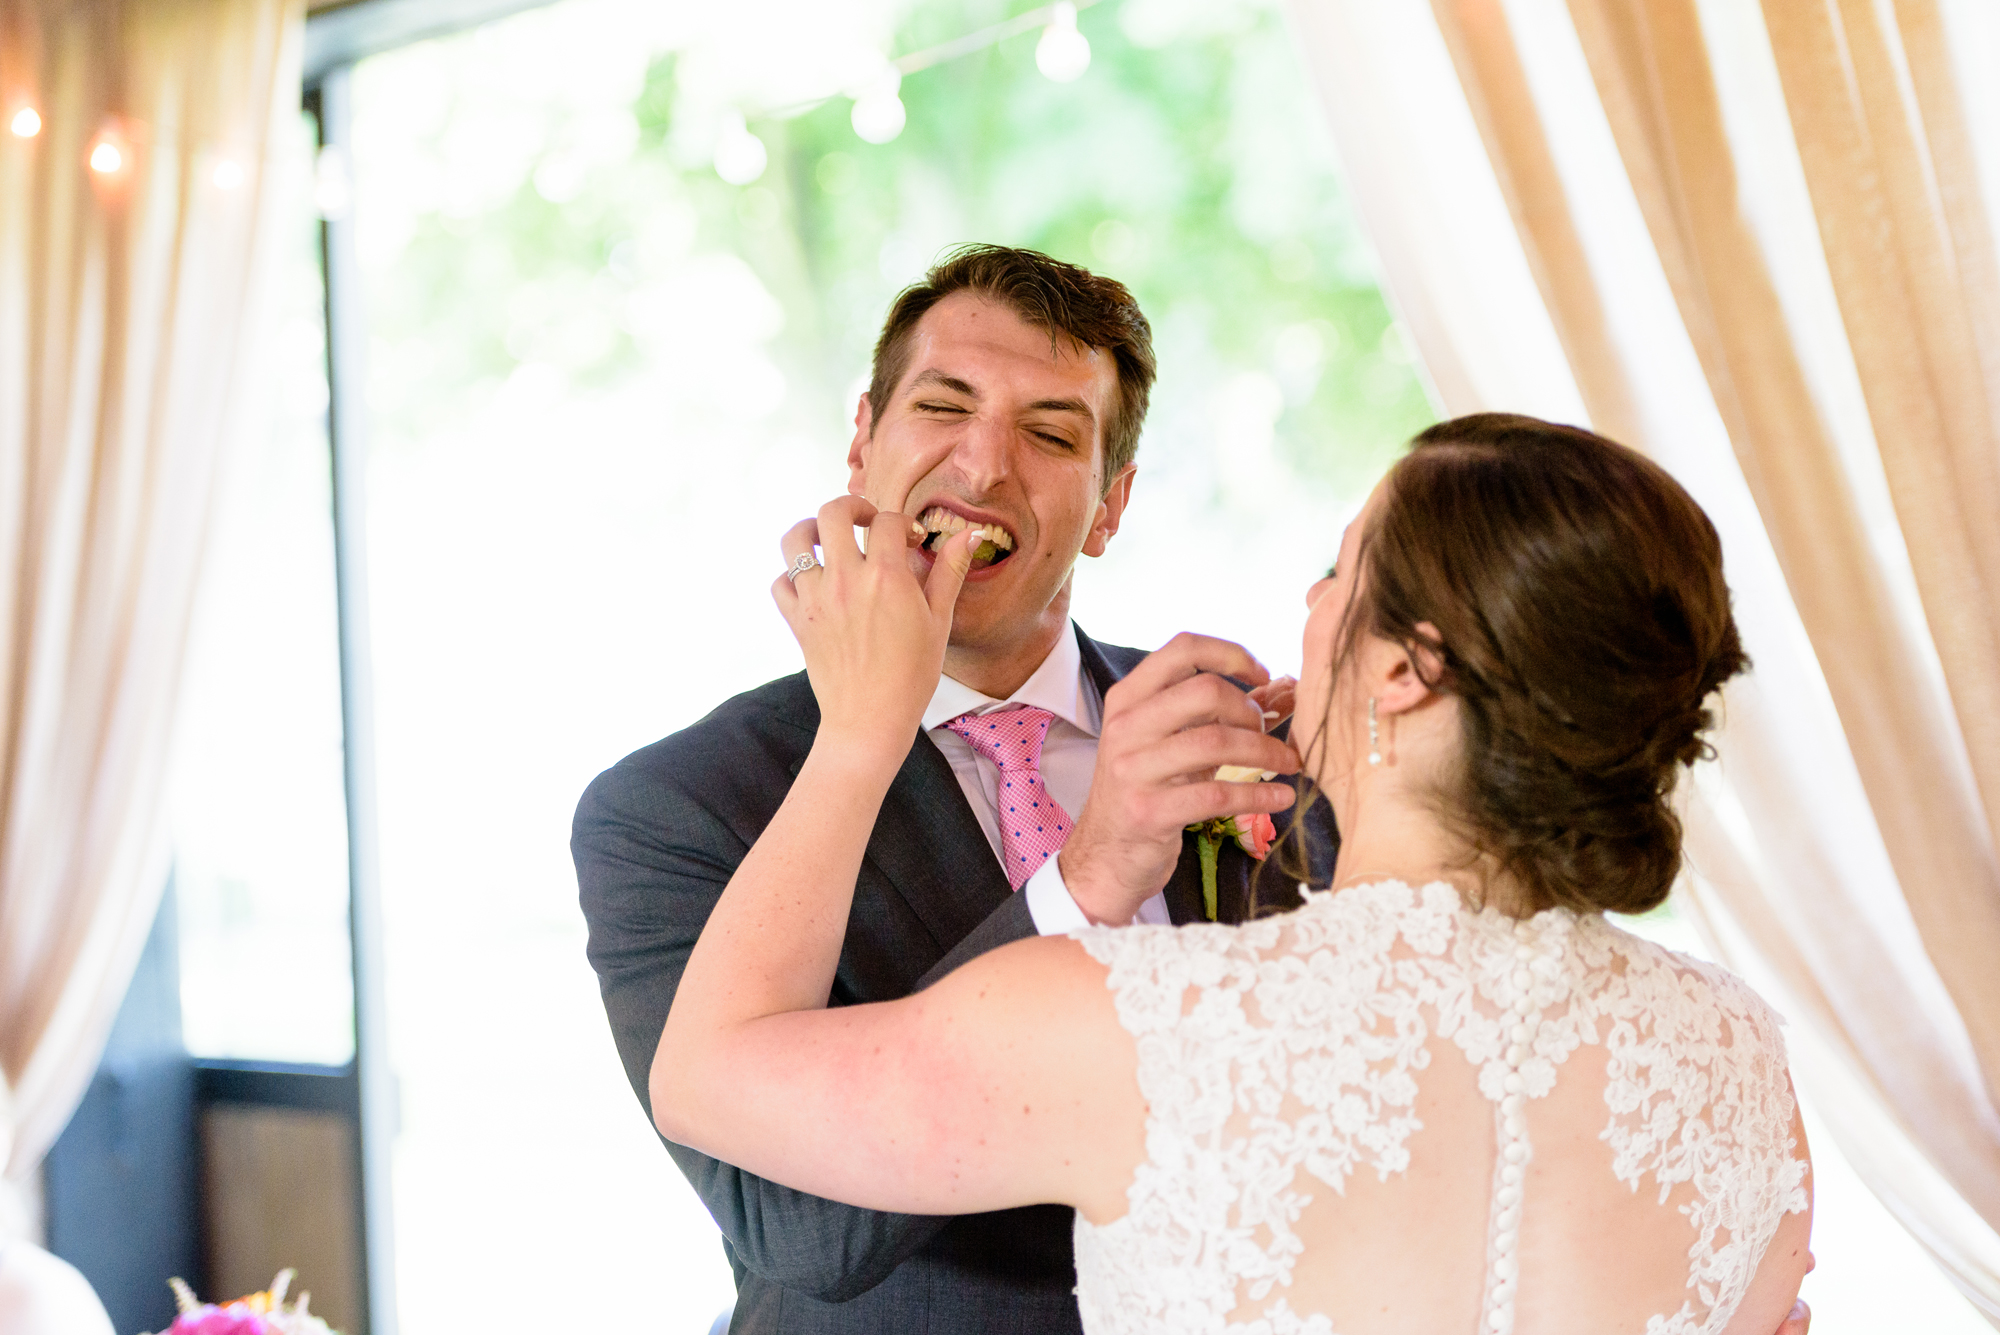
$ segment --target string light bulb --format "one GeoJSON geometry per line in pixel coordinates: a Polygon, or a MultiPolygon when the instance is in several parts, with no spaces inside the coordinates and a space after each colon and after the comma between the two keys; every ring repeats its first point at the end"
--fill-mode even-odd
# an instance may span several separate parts
{"type": "Polygon", "coordinates": [[[759,179],[768,164],[768,152],[762,141],[749,130],[740,112],[730,111],[725,117],[715,145],[713,163],[718,176],[727,183],[734,185],[747,185],[759,179]]]}
{"type": "Polygon", "coordinates": [[[225,157],[216,161],[211,174],[211,180],[216,188],[226,192],[235,190],[242,185],[245,179],[245,172],[243,166],[232,158],[225,157]]]}
{"type": "Polygon", "coordinates": [[[118,172],[125,166],[125,158],[119,147],[108,139],[100,139],[92,149],[88,161],[92,170],[102,175],[110,175],[118,172]]]}
{"type": "Polygon", "coordinates": [[[11,132],[18,138],[32,138],[39,134],[42,127],[42,121],[38,113],[33,107],[25,106],[19,109],[11,119],[10,126],[11,132]]]}
{"type": "Polygon", "coordinates": [[[883,144],[892,141],[902,132],[907,120],[907,111],[899,96],[901,73],[891,66],[855,96],[850,119],[856,135],[868,143],[883,144]]]}
{"type": "Polygon", "coordinates": [[[1044,76],[1057,83],[1070,83],[1081,77],[1091,62],[1090,44],[1077,27],[1077,9],[1072,0],[1060,0],[1052,8],[1051,20],[1038,41],[1035,56],[1037,67],[1044,76]]]}

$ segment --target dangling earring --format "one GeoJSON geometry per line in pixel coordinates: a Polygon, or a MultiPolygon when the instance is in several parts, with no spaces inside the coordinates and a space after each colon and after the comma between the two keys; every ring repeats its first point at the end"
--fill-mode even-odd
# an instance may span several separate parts
{"type": "Polygon", "coordinates": [[[1383,759],[1380,750],[1376,699],[1372,697],[1368,701],[1368,722],[1369,744],[1368,763],[1372,766],[1379,766],[1383,759]]]}

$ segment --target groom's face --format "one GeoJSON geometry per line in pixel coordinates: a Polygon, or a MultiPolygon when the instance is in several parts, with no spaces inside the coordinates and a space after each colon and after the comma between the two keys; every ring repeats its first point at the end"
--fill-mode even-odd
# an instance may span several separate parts
{"type": "MultiPolygon", "coordinates": [[[[947,533],[962,525],[986,525],[998,532],[994,559],[976,561],[957,604],[951,643],[961,653],[1005,655],[1060,632],[1067,622],[1071,571],[1079,554],[1100,555],[1117,529],[1130,487],[1130,466],[1105,485],[1102,438],[1118,399],[1116,362],[1108,350],[1087,348],[1028,324],[1008,308],[966,291],[940,299],[915,326],[906,369],[885,404],[861,400],[850,455],[850,489],[881,508],[908,513],[934,532],[947,533]]],[[[941,538],[909,553],[913,569],[926,576],[941,538]]]]}

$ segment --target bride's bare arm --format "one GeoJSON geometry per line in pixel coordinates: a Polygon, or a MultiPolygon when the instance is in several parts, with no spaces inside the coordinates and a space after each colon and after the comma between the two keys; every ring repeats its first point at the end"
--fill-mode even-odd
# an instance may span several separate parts
{"type": "Polygon", "coordinates": [[[1079,1165],[1115,1187],[1114,1214],[1137,1157],[1141,1120],[1129,1041],[1117,1025],[1101,969],[1070,941],[1029,941],[980,961],[914,998],[876,1006],[825,1009],[867,840],[937,679],[958,587],[969,564],[969,534],[948,543],[926,588],[911,575],[902,555],[908,520],[844,497],[786,536],[787,557],[822,546],[827,568],[773,588],[803,647],[823,718],[814,747],[781,808],[732,877],[689,960],[656,1053],[649,1080],[656,1122],[669,1138],[787,1185],[858,1204],[906,1212],[965,1212],[1035,1201],[1061,1201],[1105,1209],[1079,1165]],[[870,523],[869,556],[852,541],[855,521],[870,523]]]}
{"type": "Polygon", "coordinates": [[[873,1209],[924,1214],[968,1213],[1043,1202],[1071,1204],[1099,1223],[1124,1214],[1124,1193],[1143,1154],[1144,1104],[1138,1093],[1133,1044],[1117,1022],[1102,968],[1066,937],[1021,941],[982,957],[920,994],[890,1003],[768,1015],[698,1034],[688,1025],[677,1039],[678,1000],[654,1067],[653,1096],[658,1125],[669,1138],[797,1189],[873,1209]]]}

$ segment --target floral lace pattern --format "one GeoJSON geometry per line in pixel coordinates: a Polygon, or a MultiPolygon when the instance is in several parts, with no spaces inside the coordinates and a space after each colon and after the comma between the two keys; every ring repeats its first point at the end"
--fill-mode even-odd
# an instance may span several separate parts
{"type": "Polygon", "coordinates": [[[1085,1329],[1092,1333],[1225,1331],[1230,1335],[1336,1335],[1328,1316],[1294,1312],[1283,1293],[1305,1247],[1293,1229],[1320,1183],[1339,1193],[1353,1174],[1369,1170],[1385,1181],[1408,1170],[1419,1080],[1445,1039],[1478,1071],[1479,1091],[1494,1104],[1496,1137],[1482,1332],[1512,1331],[1522,1176],[1533,1154],[1523,1110],[1554,1089],[1562,1063],[1582,1045],[1602,1045],[1607,1063],[1605,1140],[1620,1183],[1656,1190],[1663,1206],[1678,1188],[1695,1234],[1683,1306],[1648,1320],[1647,1335],[1694,1335],[1727,1325],[1784,1213],[1806,1209],[1805,1161],[1793,1158],[1792,1108],[1777,1017],[1735,977],[1631,936],[1596,917],[1552,909],[1524,922],[1466,909],[1451,886],[1384,883],[1311,894],[1297,913],[1244,925],[1091,929],[1077,938],[1107,968],[1119,1019],[1136,1042],[1140,1088],[1149,1104],[1145,1160],[1135,1172],[1126,1216],[1101,1228],[1077,1219],[1078,1295],[1085,1329]]]}

